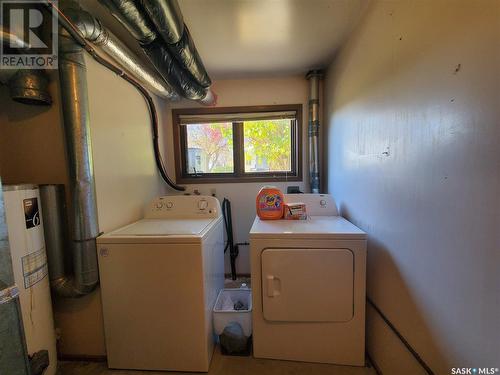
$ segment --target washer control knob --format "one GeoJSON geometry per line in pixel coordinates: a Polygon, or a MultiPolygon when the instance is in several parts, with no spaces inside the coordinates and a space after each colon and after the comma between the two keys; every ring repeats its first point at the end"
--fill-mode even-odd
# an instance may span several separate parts
{"type": "Polygon", "coordinates": [[[323,207],[325,207],[327,204],[326,200],[324,199],[323,198],[320,202],[320,205],[323,207]]]}
{"type": "Polygon", "coordinates": [[[156,209],[158,209],[158,210],[162,208],[163,206],[163,202],[157,202],[155,205],[156,209]]]}
{"type": "Polygon", "coordinates": [[[166,207],[169,209],[171,209],[173,207],[173,203],[170,201],[166,203],[166,207]]]}
{"type": "Polygon", "coordinates": [[[205,200],[202,200],[198,201],[198,207],[200,210],[204,210],[208,208],[208,202],[205,200]]]}

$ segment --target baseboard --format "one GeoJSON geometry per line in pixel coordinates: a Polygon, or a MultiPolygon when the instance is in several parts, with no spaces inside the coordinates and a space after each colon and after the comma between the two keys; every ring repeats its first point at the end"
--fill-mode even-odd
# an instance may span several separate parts
{"type": "Polygon", "coordinates": [[[71,361],[92,362],[106,362],[107,360],[107,356],[105,355],[88,355],[80,354],[82,355],[75,354],[77,355],[69,354],[62,354],[58,355],[58,360],[63,361],[71,361]]]}
{"type": "Polygon", "coordinates": [[[374,366],[379,373],[388,374],[423,375],[426,373],[399,339],[370,304],[366,304],[366,350],[374,366]]]}

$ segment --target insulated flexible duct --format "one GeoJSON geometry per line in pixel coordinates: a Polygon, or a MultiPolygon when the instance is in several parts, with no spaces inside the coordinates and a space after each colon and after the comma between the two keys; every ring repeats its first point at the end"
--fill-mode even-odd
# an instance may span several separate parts
{"type": "Polygon", "coordinates": [[[209,88],[211,82],[190,36],[184,24],[176,1],[143,1],[144,8],[138,2],[131,0],[99,0],[124,27],[130,32],[139,43],[159,73],[166,80],[184,97],[194,100],[206,105],[211,105],[215,104],[216,97],[209,88]]]}
{"type": "Polygon", "coordinates": [[[61,26],[73,39],[75,44],[85,49],[97,62],[110,70],[135,87],[141,93],[147,104],[150,114],[153,137],[153,142],[155,161],[159,172],[164,181],[172,188],[179,191],[184,191],[185,187],[180,186],[174,183],[169,177],[162,159],[160,150],[159,141],[158,116],[154,102],[150,94],[143,85],[119,67],[101,56],[96,51],[86,40],[76,26],[72,24],[69,18],[50,0],[48,0],[46,4],[49,8],[53,8],[57,11],[59,16],[58,20],[61,26]]]}
{"type": "Polygon", "coordinates": [[[200,85],[191,78],[189,72],[182,68],[170,53],[167,47],[161,39],[158,39],[153,42],[143,47],[145,52],[157,70],[163,77],[167,77],[172,86],[185,97],[194,100],[202,100],[207,94],[207,90],[200,85]]]}
{"type": "Polygon", "coordinates": [[[163,39],[169,44],[171,44],[179,42],[183,35],[185,27],[183,17],[178,4],[177,1],[142,0],[141,3],[152,21],[156,27],[156,29],[163,39]]]}
{"type": "Polygon", "coordinates": [[[182,15],[177,1],[153,0],[142,0],[143,6],[162,38],[167,44],[170,52],[175,58],[195,79],[202,87],[207,88],[211,85],[211,81],[199,55],[187,27],[184,23],[182,15]]]}
{"type": "Polygon", "coordinates": [[[160,97],[171,100],[178,99],[178,95],[175,91],[157,72],[150,69],[141,62],[138,57],[115,36],[110,31],[106,29],[98,19],[75,5],[76,6],[65,10],[65,14],[73,25],[77,27],[84,38],[98,47],[143,84],[152,92],[160,97]]]}

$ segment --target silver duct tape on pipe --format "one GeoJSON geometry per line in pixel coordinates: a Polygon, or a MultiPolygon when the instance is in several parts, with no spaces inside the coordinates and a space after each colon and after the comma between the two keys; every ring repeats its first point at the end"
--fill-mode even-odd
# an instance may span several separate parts
{"type": "Polygon", "coordinates": [[[167,1],[161,0],[142,0],[141,3],[145,11],[155,26],[158,33],[163,41],[168,47],[169,52],[182,67],[191,74],[195,81],[205,89],[210,87],[211,81],[200,57],[187,27],[184,23],[182,14],[179,7],[177,0],[171,0],[167,1]]]}
{"type": "Polygon", "coordinates": [[[160,97],[170,100],[179,100],[180,98],[173,88],[155,72],[144,66],[144,65],[131,51],[113,35],[109,32],[108,38],[105,44],[96,44],[108,55],[112,58],[133,76],[137,78],[150,91],[160,97]]]}
{"type": "Polygon", "coordinates": [[[84,38],[98,47],[147,88],[151,92],[160,97],[170,100],[176,100],[180,98],[172,87],[155,71],[149,68],[126,46],[113,34],[103,26],[99,19],[96,18],[89,13],[79,8],[78,4],[74,4],[72,8],[65,10],[65,14],[74,26],[76,26],[84,38]]]}
{"type": "Polygon", "coordinates": [[[182,20],[182,15],[176,3],[167,5],[152,1],[141,3],[131,0],[99,0],[110,12],[137,40],[156,69],[163,78],[172,85],[180,95],[191,100],[195,100],[204,105],[215,105],[216,96],[209,88],[211,82],[198,54],[191,38],[182,20]],[[161,33],[157,30],[156,25],[160,25],[161,33]],[[177,42],[169,44],[166,40],[177,42]],[[148,12],[143,8],[148,6],[148,12]]]}
{"type": "Polygon", "coordinates": [[[179,42],[183,35],[185,26],[182,14],[177,1],[173,0],[166,1],[162,0],[142,0],[142,4],[148,15],[155,25],[158,32],[166,42],[170,44],[179,42]]]}
{"type": "MultiPolygon", "coordinates": [[[[177,1],[173,0],[166,1],[162,0],[142,0],[142,5],[149,18],[154,24],[159,35],[167,45],[169,50],[172,55],[185,70],[189,72],[196,82],[204,88],[210,87],[211,81],[200,57],[187,27],[184,23],[183,17],[177,1]]],[[[200,100],[207,100],[203,98],[200,100]]]]}
{"type": "Polygon", "coordinates": [[[319,153],[319,130],[320,126],[319,115],[319,93],[320,81],[323,75],[322,71],[318,70],[312,70],[307,73],[306,77],[309,81],[310,85],[309,108],[309,121],[308,130],[309,152],[309,176],[310,188],[312,193],[320,193],[319,153]]]}
{"type": "Polygon", "coordinates": [[[107,7],[110,12],[115,19],[122,24],[141,45],[149,44],[157,38],[157,33],[154,29],[154,26],[148,18],[143,16],[142,11],[136,1],[126,0],[99,0],[100,3],[107,7]]]}

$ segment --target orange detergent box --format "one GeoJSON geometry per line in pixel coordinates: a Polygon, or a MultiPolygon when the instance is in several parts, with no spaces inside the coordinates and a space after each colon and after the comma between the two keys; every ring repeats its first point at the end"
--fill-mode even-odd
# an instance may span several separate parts
{"type": "Polygon", "coordinates": [[[256,212],[260,219],[265,220],[278,220],[283,217],[283,213],[284,197],[282,192],[278,188],[271,186],[264,186],[259,192],[256,198],[256,212]]]}
{"type": "Polygon", "coordinates": [[[284,218],[287,220],[303,220],[307,219],[306,205],[304,203],[298,202],[296,203],[285,203],[284,208],[284,218]]]}

